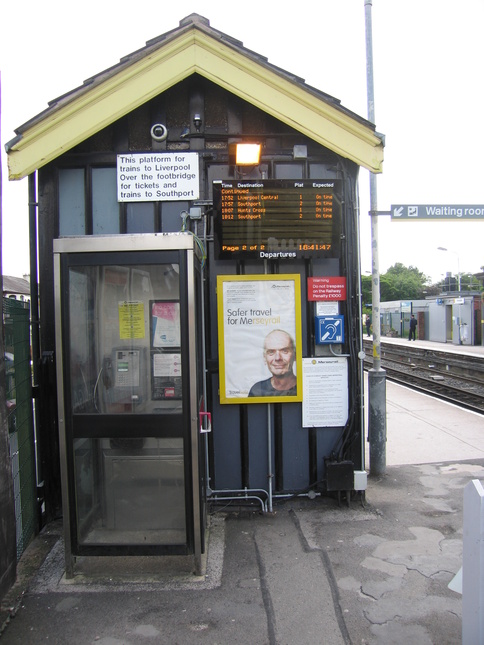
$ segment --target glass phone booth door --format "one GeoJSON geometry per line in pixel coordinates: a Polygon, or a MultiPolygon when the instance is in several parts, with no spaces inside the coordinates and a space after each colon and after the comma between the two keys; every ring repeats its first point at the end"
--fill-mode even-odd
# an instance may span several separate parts
{"type": "Polygon", "coordinates": [[[203,525],[199,466],[201,448],[197,419],[201,400],[197,344],[202,341],[196,319],[200,273],[191,235],[178,234],[173,236],[127,236],[68,238],[56,240],[54,246],[56,301],[56,353],[67,575],[72,575],[75,556],[194,554],[198,570],[203,544],[203,525]]]}

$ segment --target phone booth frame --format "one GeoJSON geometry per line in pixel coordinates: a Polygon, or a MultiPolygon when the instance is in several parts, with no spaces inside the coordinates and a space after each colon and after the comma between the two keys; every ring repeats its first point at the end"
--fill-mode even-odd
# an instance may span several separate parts
{"type": "MultiPolygon", "coordinates": [[[[57,384],[62,496],[64,526],[66,575],[73,578],[75,561],[77,556],[194,555],[195,573],[201,574],[206,517],[205,504],[205,474],[203,470],[205,461],[206,437],[201,431],[199,420],[204,412],[204,405],[203,330],[203,260],[200,246],[191,233],[70,237],[54,240],[54,270],[57,384]],[[69,345],[69,268],[76,264],[102,268],[118,263],[131,266],[146,265],[156,267],[176,257],[180,258],[179,299],[181,336],[180,347],[182,393],[180,405],[181,412],[172,415],[162,412],[158,418],[152,411],[167,408],[150,408],[147,414],[99,414],[95,401],[99,394],[102,370],[98,360],[96,386],[89,389],[96,408],[90,408],[90,414],[76,414],[70,389],[71,359],[69,345]],[[106,463],[113,464],[113,442],[117,437],[121,441],[140,435],[150,437],[155,446],[165,441],[171,446],[176,439],[168,438],[177,436],[183,447],[182,485],[185,502],[185,539],[157,541],[158,532],[147,530],[143,536],[131,543],[128,530],[121,540],[115,530],[110,541],[108,531],[104,530],[103,539],[83,540],[77,506],[79,482],[74,444],[81,437],[93,437],[100,463],[99,488],[108,480],[106,463]]],[[[119,502],[136,509],[136,491],[128,492],[129,475],[119,488],[119,475],[128,463],[133,483],[143,479],[149,458],[155,462],[149,467],[158,473],[164,468],[161,456],[147,457],[149,451],[135,446],[134,452],[117,463],[118,487],[126,497],[119,502]]],[[[145,498],[161,503],[172,498],[171,473],[163,478],[156,474],[145,498]],[[165,484],[167,491],[153,494],[153,489],[162,489],[165,484]]],[[[99,504],[101,519],[96,520],[106,527],[110,521],[106,491],[102,490],[99,496],[104,498],[99,504]]],[[[147,524],[156,513],[151,505],[144,510],[147,524]]],[[[151,335],[151,318],[143,324],[151,335]]],[[[119,330],[121,326],[121,314],[116,311],[114,317],[119,316],[119,330]]],[[[154,382],[152,356],[150,378],[154,382]]],[[[139,490],[147,491],[145,481],[139,490]]],[[[130,523],[129,513],[123,523],[130,523]]],[[[178,518],[181,511],[175,509],[178,518]]]]}

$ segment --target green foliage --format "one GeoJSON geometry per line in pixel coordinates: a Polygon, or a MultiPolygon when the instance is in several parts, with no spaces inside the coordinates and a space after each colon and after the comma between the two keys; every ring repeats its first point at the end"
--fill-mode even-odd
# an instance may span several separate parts
{"type": "Polygon", "coordinates": [[[365,276],[367,275],[361,277],[361,282],[362,294],[361,299],[363,312],[368,314],[371,310],[372,296],[372,280],[371,276],[365,276]]]}
{"type": "Polygon", "coordinates": [[[466,273],[462,273],[460,277],[461,277],[461,291],[476,291],[480,292],[484,290],[480,283],[478,279],[472,274],[466,273]]]}
{"type": "MultiPolygon", "coordinates": [[[[386,273],[380,275],[380,298],[381,302],[424,299],[429,296],[437,296],[443,292],[443,282],[431,284],[430,279],[415,267],[407,267],[400,263],[396,263],[388,269],[386,273]]],[[[361,278],[362,292],[362,303],[363,313],[371,312],[372,295],[372,277],[368,275],[361,278]]],[[[475,291],[480,292],[484,290],[478,279],[474,275],[461,273],[461,291],[475,291]]]]}
{"type": "MultiPolygon", "coordinates": [[[[380,275],[380,298],[382,302],[393,301],[423,299],[428,295],[430,287],[430,279],[414,266],[406,267],[401,263],[397,263],[388,269],[386,273],[380,275]]],[[[362,276],[362,296],[364,305],[371,302],[371,276],[362,276]],[[367,286],[369,283],[369,294],[367,294],[367,286]]]]}

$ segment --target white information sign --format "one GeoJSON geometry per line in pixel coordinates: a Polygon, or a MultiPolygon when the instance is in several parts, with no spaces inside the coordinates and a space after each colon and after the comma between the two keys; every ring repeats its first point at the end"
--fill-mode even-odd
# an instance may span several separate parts
{"type": "Polygon", "coordinates": [[[190,152],[177,152],[175,153],[163,153],[121,154],[117,155],[117,193],[119,202],[168,201],[191,201],[199,198],[199,172],[198,153],[190,152]]]}
{"type": "Polygon", "coordinates": [[[339,315],[339,303],[336,301],[323,301],[321,302],[316,302],[316,316],[331,315],[339,315]]]}
{"type": "Polygon", "coordinates": [[[303,427],[330,427],[345,426],[348,416],[348,366],[346,357],[317,357],[313,358],[303,358],[303,404],[302,409],[303,427]]]}
{"type": "Polygon", "coordinates": [[[153,377],[164,377],[168,376],[173,377],[181,377],[181,355],[176,353],[166,353],[158,354],[159,353],[153,355],[153,377]]]}

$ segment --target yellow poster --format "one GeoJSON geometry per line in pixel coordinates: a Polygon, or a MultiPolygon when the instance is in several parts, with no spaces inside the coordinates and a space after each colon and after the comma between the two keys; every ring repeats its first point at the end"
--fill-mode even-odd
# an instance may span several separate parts
{"type": "Polygon", "coordinates": [[[301,361],[302,357],[300,295],[300,274],[258,275],[217,275],[220,393],[220,402],[224,404],[290,402],[302,401],[302,378],[301,361]]]}
{"type": "Polygon", "coordinates": [[[144,303],[139,301],[124,301],[118,303],[120,339],[145,339],[144,303]]]}

